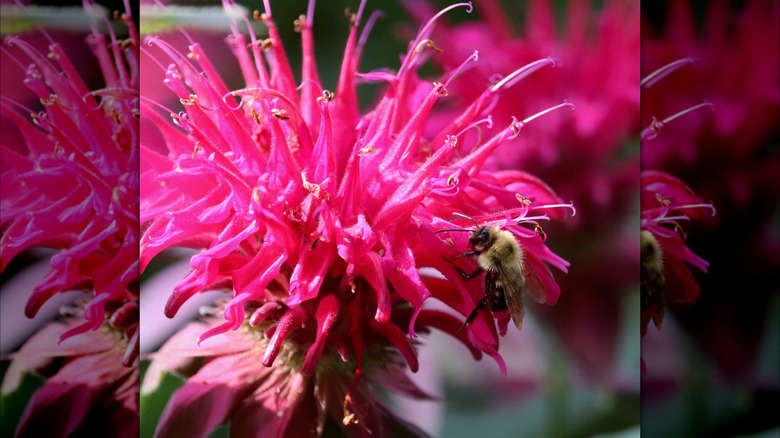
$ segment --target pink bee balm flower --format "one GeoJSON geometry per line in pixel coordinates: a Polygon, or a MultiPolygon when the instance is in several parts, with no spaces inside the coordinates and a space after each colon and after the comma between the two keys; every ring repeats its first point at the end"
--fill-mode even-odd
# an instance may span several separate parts
{"type": "MultiPolygon", "coordinates": [[[[120,40],[111,32],[108,39],[95,28],[87,41],[99,63],[105,85],[103,89],[91,90],[84,82],[60,45],[52,41],[45,55],[21,38],[10,36],[5,39],[6,47],[2,52],[4,66],[24,68],[27,62],[25,84],[42,103],[44,111],[36,112],[9,98],[2,97],[2,116],[15,125],[18,133],[2,144],[2,212],[0,219],[2,226],[0,270],[4,270],[15,256],[31,247],[47,247],[60,250],[51,260],[51,272],[34,290],[24,310],[26,316],[32,318],[47,300],[58,293],[76,289],[92,291],[93,296],[84,309],[84,321],[62,334],[62,339],[99,328],[114,310],[137,301],[138,255],[138,168],[136,151],[138,136],[138,55],[137,36],[130,15],[120,17],[130,32],[128,40],[120,40]]],[[[139,351],[134,327],[127,334],[131,340],[125,362],[130,365],[139,351]]]]}
{"type": "MultiPolygon", "coordinates": [[[[177,430],[197,415],[202,435],[222,423],[250,425],[273,414],[279,416],[274,428],[282,434],[299,430],[294,418],[307,418],[307,433],[322,434],[323,417],[331,416],[347,435],[390,434],[382,408],[365,393],[366,381],[380,382],[386,374],[392,386],[407,387],[397,370],[419,368],[415,347],[417,334],[437,327],[462,341],[477,360],[486,352],[506,371],[497,336],[506,332],[510,316],[506,311],[482,312],[464,330],[462,318],[443,311],[423,308],[426,300],[433,297],[465,317],[485,294],[483,281],[463,279],[454,264],[469,272],[478,266],[472,259],[449,260],[469,251],[469,233],[436,233],[441,230],[472,227],[454,213],[468,215],[481,225],[501,227],[520,243],[525,269],[544,293],[536,298],[553,305],[561,292],[547,265],[566,271],[568,263],[547,249],[539,221],[563,218],[572,205],[564,203],[544,182],[522,171],[486,172],[482,168],[496,148],[519,135],[525,124],[555,109],[572,106],[565,102],[521,120],[514,119],[490,138],[481,138],[474,128],[492,123],[489,110],[502,89],[483,84],[485,90],[457,117],[430,138],[424,132],[430,112],[462,70],[478,59],[476,51],[464,59],[462,65],[437,82],[421,81],[417,70],[437,49],[429,34],[437,16],[468,3],[448,7],[421,28],[396,72],[357,73],[367,34],[358,35],[365,4],[349,17],[351,28],[335,93],[322,88],[314,59],[313,6],[295,22],[302,36],[303,56],[301,85],[294,78],[267,1],[264,13],[254,16],[268,27],[268,39],[258,40],[250,29],[248,39],[235,27],[227,39],[247,86],[230,91],[198,44],[193,42],[186,57],[157,37],[146,40],[172,62],[165,72],[166,84],[180,98],[185,111],[163,110],[175,124],[165,121],[156,102],[144,101],[141,114],[155,124],[161,135],[142,142],[141,221],[145,228],[141,241],[142,270],[163,250],[183,245],[201,250],[191,260],[192,271],[174,290],[163,312],[172,317],[193,294],[210,289],[226,289],[233,295],[219,311],[224,320],[197,334],[204,355],[213,357],[171,399],[156,429],[160,435],[177,430]],[[361,115],[354,86],[361,79],[387,81],[387,91],[373,108],[361,115]],[[209,345],[215,335],[230,336],[235,342],[214,338],[224,346],[214,350],[209,345]]],[[[177,348],[164,346],[154,361],[176,361],[177,348]]]]}
{"type": "Polygon", "coordinates": [[[651,318],[657,327],[661,328],[664,313],[663,306],[663,296],[680,303],[693,303],[699,296],[701,290],[686,264],[693,266],[706,273],[708,265],[706,261],[692,252],[685,244],[685,233],[680,225],[681,221],[700,220],[706,217],[707,212],[714,214],[714,207],[710,204],[706,204],[681,181],[666,173],[658,171],[643,171],[641,177],[642,190],[641,195],[641,283],[642,335],[646,333],[648,323],[651,318]]]}
{"type": "MultiPolygon", "coordinates": [[[[124,308],[112,313],[110,328],[90,331],[60,340],[82,324],[85,302],[66,310],[72,313],[62,322],[50,323],[26,341],[18,352],[13,353],[11,363],[5,374],[2,385],[3,400],[15,406],[20,403],[19,395],[29,391],[29,385],[37,383],[39,379],[45,379],[26,402],[16,425],[14,436],[70,436],[75,433],[82,433],[86,436],[100,436],[137,437],[139,429],[139,374],[138,366],[129,367],[121,359],[127,356],[127,341],[117,342],[124,333],[137,333],[137,323],[131,316],[138,308],[124,308]]],[[[13,408],[4,406],[11,413],[13,408]]]]}

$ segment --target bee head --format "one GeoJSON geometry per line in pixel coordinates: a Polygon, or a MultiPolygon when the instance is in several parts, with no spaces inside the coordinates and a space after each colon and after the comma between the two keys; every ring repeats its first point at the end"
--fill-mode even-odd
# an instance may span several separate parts
{"type": "Polygon", "coordinates": [[[475,252],[478,253],[484,252],[488,248],[489,248],[495,238],[495,234],[494,230],[490,227],[483,226],[478,228],[473,231],[469,237],[469,243],[475,252]]]}

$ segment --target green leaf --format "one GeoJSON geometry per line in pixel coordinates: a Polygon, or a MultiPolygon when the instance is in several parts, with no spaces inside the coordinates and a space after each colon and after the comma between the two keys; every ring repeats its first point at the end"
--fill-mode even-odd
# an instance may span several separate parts
{"type": "Polygon", "coordinates": [[[89,31],[92,25],[102,28],[104,24],[103,18],[107,16],[107,11],[105,7],[95,4],[88,10],[80,6],[76,7],[63,7],[28,5],[22,6],[4,3],[0,7],[0,35],[17,34],[42,28],[50,29],[85,32],[89,31]]]}
{"type": "Polygon", "coordinates": [[[152,437],[164,408],[174,392],[185,383],[185,379],[175,373],[163,372],[158,385],[154,390],[147,392],[142,392],[140,396],[140,437],[152,437]]]}
{"type": "Polygon", "coordinates": [[[27,404],[37,389],[43,386],[47,382],[44,378],[36,374],[28,372],[22,372],[20,376],[18,385],[11,391],[0,394],[0,436],[13,436],[19,420],[27,404]]]}
{"type": "MultiPolygon", "coordinates": [[[[140,33],[144,35],[155,34],[167,31],[175,31],[179,27],[211,31],[226,32],[230,31],[230,25],[234,22],[241,22],[248,14],[248,10],[242,6],[234,4],[227,9],[221,6],[209,7],[203,7],[168,5],[164,7],[144,4],[140,8],[140,33]]],[[[265,34],[265,27],[255,22],[251,22],[255,32],[265,34]]]]}

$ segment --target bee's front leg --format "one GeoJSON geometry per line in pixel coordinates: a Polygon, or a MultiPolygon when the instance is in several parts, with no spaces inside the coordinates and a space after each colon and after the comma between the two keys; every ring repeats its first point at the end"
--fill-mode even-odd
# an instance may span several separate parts
{"type": "MultiPolygon", "coordinates": [[[[463,278],[467,280],[471,280],[483,272],[483,268],[480,267],[476,270],[470,274],[464,271],[459,267],[452,262],[452,260],[446,257],[442,258],[452,265],[461,276],[463,278]]],[[[462,255],[472,255],[476,253],[466,253],[462,255]]]]}

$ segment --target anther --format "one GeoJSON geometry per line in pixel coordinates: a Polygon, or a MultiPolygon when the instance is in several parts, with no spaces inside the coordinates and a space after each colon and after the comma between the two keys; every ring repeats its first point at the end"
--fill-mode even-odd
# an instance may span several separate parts
{"type": "Polygon", "coordinates": [[[664,206],[668,206],[671,205],[671,200],[668,198],[659,193],[656,193],[655,196],[658,201],[664,206]]]}
{"type": "Polygon", "coordinates": [[[353,13],[350,8],[346,8],[344,12],[345,17],[347,18],[351,26],[354,26],[357,22],[357,18],[356,14],[353,13]]]}
{"type": "Polygon", "coordinates": [[[437,53],[443,53],[443,50],[436,46],[435,42],[434,41],[429,39],[430,40],[425,40],[426,42],[425,46],[430,49],[437,53]]]}
{"type": "Polygon", "coordinates": [[[273,117],[279,120],[289,120],[289,116],[287,116],[287,111],[283,109],[280,109],[276,108],[271,110],[272,114],[273,117]]]}
{"type": "Polygon", "coordinates": [[[306,16],[302,14],[294,21],[294,30],[296,33],[300,33],[305,26],[306,24],[306,16]]]}
{"type": "Polygon", "coordinates": [[[321,96],[315,100],[319,103],[329,102],[331,101],[335,98],[335,94],[332,92],[328,90],[323,90],[321,96]]]}
{"type": "Polygon", "coordinates": [[[526,206],[530,206],[532,203],[532,201],[528,198],[521,194],[517,193],[516,192],[515,196],[518,201],[523,205],[526,206]]]}
{"type": "Polygon", "coordinates": [[[433,84],[434,89],[436,90],[437,96],[446,96],[448,95],[448,91],[441,82],[434,81],[433,84]]]}
{"type": "Polygon", "coordinates": [[[376,149],[371,145],[367,145],[359,150],[358,152],[358,156],[363,157],[371,155],[375,153],[376,153],[376,149]]]}

